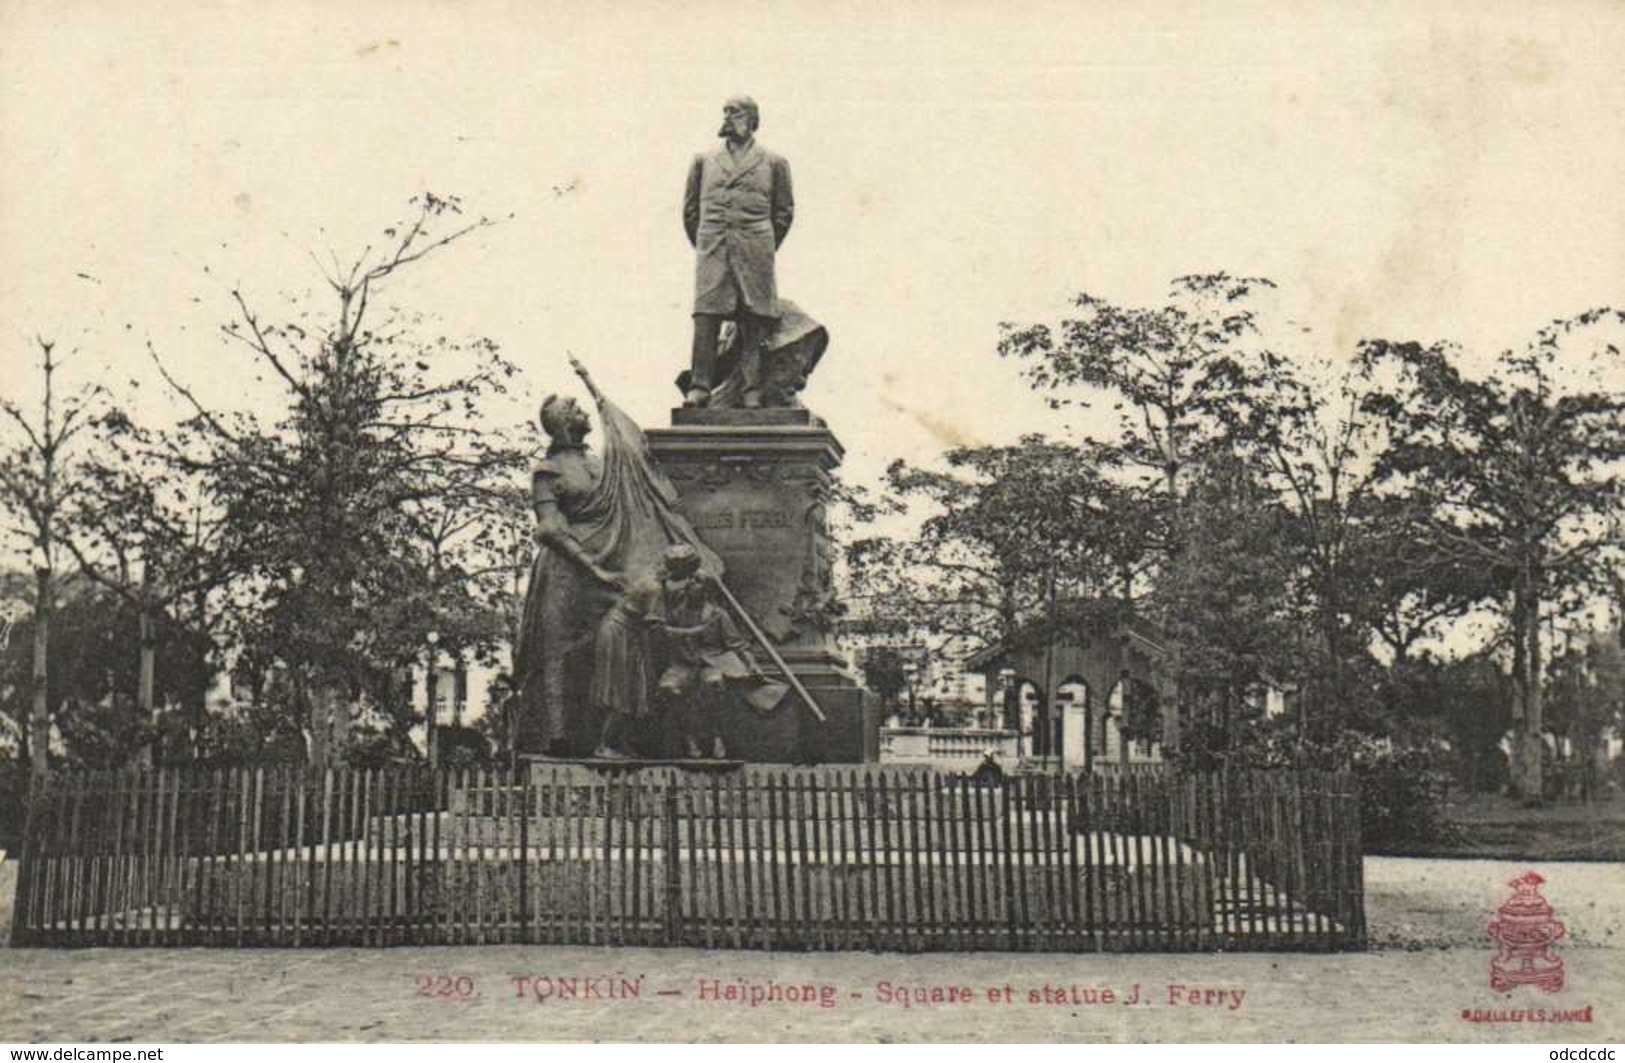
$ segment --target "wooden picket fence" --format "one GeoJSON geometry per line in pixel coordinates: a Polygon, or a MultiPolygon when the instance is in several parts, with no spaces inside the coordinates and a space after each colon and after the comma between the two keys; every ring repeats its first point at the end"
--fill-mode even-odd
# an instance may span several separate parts
{"type": "Polygon", "coordinates": [[[1217,775],[1029,776],[986,785],[928,771],[757,767],[708,773],[651,767],[610,771],[548,763],[513,774],[487,771],[243,769],[64,774],[36,783],[29,794],[12,938],[14,945],[305,946],[524,942],[783,949],[1038,950],[1345,949],[1366,943],[1357,789],[1347,773],[1260,772],[1217,775]]]}

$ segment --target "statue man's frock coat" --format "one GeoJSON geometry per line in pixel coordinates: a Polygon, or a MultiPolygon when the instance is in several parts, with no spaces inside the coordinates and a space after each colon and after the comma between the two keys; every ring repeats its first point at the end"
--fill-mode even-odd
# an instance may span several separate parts
{"type": "Polygon", "coordinates": [[[776,249],[792,226],[794,207],[789,165],[782,157],[767,151],[753,140],[737,154],[725,147],[696,157],[689,171],[684,200],[684,229],[697,252],[694,313],[733,316],[743,309],[766,319],[779,317],[774,261],[776,249]]]}

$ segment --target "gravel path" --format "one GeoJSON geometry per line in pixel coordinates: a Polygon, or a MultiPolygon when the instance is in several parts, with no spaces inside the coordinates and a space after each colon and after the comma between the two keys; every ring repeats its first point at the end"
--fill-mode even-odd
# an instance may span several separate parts
{"type": "Polygon", "coordinates": [[[1368,925],[1373,949],[1400,949],[1455,947],[1482,948],[1487,945],[1486,923],[1510,892],[1506,882],[1533,869],[1548,880],[1541,890],[1566,928],[1565,945],[1625,949],[1625,864],[1593,862],[1542,863],[1426,858],[1366,857],[1365,868],[1368,925]]]}

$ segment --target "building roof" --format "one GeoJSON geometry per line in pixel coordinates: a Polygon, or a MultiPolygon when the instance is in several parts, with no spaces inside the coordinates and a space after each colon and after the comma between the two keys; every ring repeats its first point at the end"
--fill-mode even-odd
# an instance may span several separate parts
{"type": "MultiPolygon", "coordinates": [[[[1122,616],[1120,609],[1100,607],[1109,603],[1074,600],[1059,607],[1066,615],[1058,616],[1053,642],[1065,643],[1084,631],[1096,638],[1114,638],[1134,643],[1150,654],[1160,657],[1171,655],[1169,640],[1156,626],[1137,616],[1122,616]]],[[[1042,642],[1043,623],[1031,623],[1011,638],[999,641],[967,657],[962,666],[968,671],[987,672],[994,670],[1004,658],[1013,652],[1033,648],[1042,642]]]]}

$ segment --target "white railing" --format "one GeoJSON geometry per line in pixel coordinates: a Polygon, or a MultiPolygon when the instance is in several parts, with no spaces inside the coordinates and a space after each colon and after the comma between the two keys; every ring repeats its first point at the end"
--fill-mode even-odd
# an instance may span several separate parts
{"type": "Polygon", "coordinates": [[[989,750],[993,750],[1004,765],[1014,764],[1018,756],[1018,733],[1011,730],[970,728],[892,727],[880,731],[880,763],[920,764],[971,770],[989,750]]]}
{"type": "Polygon", "coordinates": [[[1096,760],[1091,766],[1093,774],[1110,778],[1127,776],[1152,777],[1170,774],[1172,770],[1170,765],[1160,760],[1146,760],[1132,761],[1126,765],[1096,760]]]}

